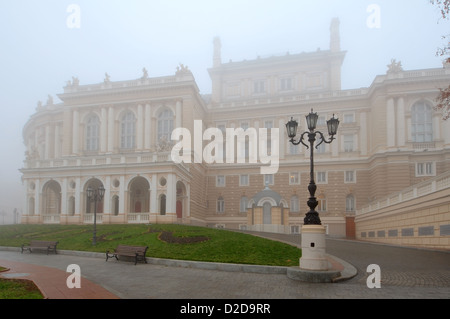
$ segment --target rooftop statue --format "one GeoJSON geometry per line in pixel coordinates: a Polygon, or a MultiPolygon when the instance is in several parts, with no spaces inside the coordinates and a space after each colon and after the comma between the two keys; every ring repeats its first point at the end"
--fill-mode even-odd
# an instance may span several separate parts
{"type": "Polygon", "coordinates": [[[402,61],[396,62],[396,59],[392,59],[390,64],[386,66],[388,67],[387,74],[394,73],[398,73],[403,71],[402,65],[401,62],[402,61]]]}

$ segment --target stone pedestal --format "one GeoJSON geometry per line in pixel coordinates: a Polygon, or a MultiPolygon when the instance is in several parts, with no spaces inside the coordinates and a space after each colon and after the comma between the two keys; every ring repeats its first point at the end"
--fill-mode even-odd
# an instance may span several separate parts
{"type": "Polygon", "coordinates": [[[329,263],[326,257],[325,246],[325,227],[321,225],[302,225],[301,236],[302,256],[300,259],[300,268],[305,270],[322,271],[326,271],[330,269],[329,263]]]}

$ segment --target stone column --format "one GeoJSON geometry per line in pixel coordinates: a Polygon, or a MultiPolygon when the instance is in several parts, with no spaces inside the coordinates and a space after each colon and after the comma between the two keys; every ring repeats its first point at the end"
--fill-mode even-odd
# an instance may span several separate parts
{"type": "Polygon", "coordinates": [[[35,215],[40,215],[40,209],[41,211],[40,202],[40,197],[41,193],[40,188],[41,188],[40,184],[40,180],[38,179],[36,179],[35,184],[35,192],[34,196],[35,200],[35,205],[34,209],[35,211],[35,215]]]}
{"type": "Polygon", "coordinates": [[[77,155],[79,151],[79,112],[76,110],[74,110],[73,113],[73,117],[72,144],[72,153],[75,155],[77,155]]]}
{"type": "Polygon", "coordinates": [[[360,115],[360,129],[361,127],[360,134],[360,154],[364,156],[365,155],[367,155],[368,149],[367,144],[368,146],[367,133],[367,114],[366,112],[362,112],[360,115]]]}
{"type": "Polygon", "coordinates": [[[166,214],[171,213],[176,213],[176,177],[173,173],[169,173],[167,177],[167,185],[166,206],[166,214]]]}
{"type": "Polygon", "coordinates": [[[60,137],[60,129],[59,125],[56,124],[54,128],[54,158],[60,158],[61,156],[60,137]]]}
{"type": "Polygon", "coordinates": [[[151,109],[150,104],[146,104],[145,107],[145,113],[144,118],[145,116],[144,127],[144,148],[145,150],[149,150],[151,147],[151,109]]]}
{"type": "Polygon", "coordinates": [[[125,204],[126,200],[125,195],[126,197],[125,186],[125,178],[122,174],[119,179],[120,183],[119,192],[119,214],[124,214],[125,212],[125,204]]]}
{"type": "Polygon", "coordinates": [[[406,139],[405,122],[406,122],[405,111],[404,98],[400,97],[397,102],[397,114],[396,118],[397,122],[397,135],[396,133],[397,141],[397,146],[400,147],[405,146],[406,139]]]}
{"type": "Polygon", "coordinates": [[[61,195],[61,215],[67,215],[68,211],[67,210],[67,200],[68,202],[67,195],[67,178],[63,178],[62,184],[61,195]]]}
{"type": "Polygon", "coordinates": [[[143,137],[144,133],[143,122],[143,107],[140,103],[137,108],[137,137],[136,135],[137,150],[142,150],[143,146],[143,137]]]}
{"type": "Polygon", "coordinates": [[[108,139],[107,147],[107,151],[108,153],[112,153],[114,149],[114,141],[115,137],[114,126],[115,123],[114,118],[114,109],[111,105],[108,109],[108,124],[107,128],[108,132],[108,136],[107,141],[108,139]]]}
{"type": "Polygon", "coordinates": [[[158,213],[158,208],[157,189],[157,176],[155,173],[153,176],[152,174],[150,189],[150,213],[158,213]]]}
{"type": "Polygon", "coordinates": [[[176,116],[175,114],[176,119],[175,128],[179,128],[182,127],[182,102],[181,100],[177,100],[176,103],[176,116]]]}
{"type": "Polygon", "coordinates": [[[105,153],[107,149],[108,130],[107,112],[106,108],[102,107],[101,110],[101,114],[100,133],[100,152],[105,153]]]}
{"type": "Polygon", "coordinates": [[[45,138],[44,155],[44,159],[49,159],[50,157],[51,142],[50,141],[50,129],[51,129],[49,125],[45,126],[45,138]]]}
{"type": "Polygon", "coordinates": [[[390,98],[387,100],[386,113],[386,130],[387,146],[388,148],[393,147],[395,147],[396,139],[396,130],[395,111],[394,99],[390,98]]]}
{"type": "Polygon", "coordinates": [[[105,214],[112,214],[110,207],[111,207],[111,178],[110,176],[106,176],[105,183],[105,192],[103,202],[104,209],[103,212],[105,214]]]}

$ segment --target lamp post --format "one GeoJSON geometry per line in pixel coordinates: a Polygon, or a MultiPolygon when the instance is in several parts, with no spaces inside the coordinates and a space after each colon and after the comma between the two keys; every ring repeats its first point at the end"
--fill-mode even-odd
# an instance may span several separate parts
{"type": "Polygon", "coordinates": [[[318,212],[315,210],[318,204],[315,194],[317,187],[314,178],[314,145],[318,134],[319,141],[315,147],[317,148],[323,143],[331,144],[335,137],[339,124],[339,120],[334,117],[327,121],[328,133],[331,137],[326,139],[323,133],[316,130],[318,115],[312,111],[306,117],[307,126],[309,130],[302,133],[298,141],[295,140],[297,135],[298,123],[292,118],[286,125],[287,133],[291,143],[295,145],[303,144],[306,148],[310,150],[310,182],[308,186],[310,197],[307,203],[310,209],[306,214],[301,232],[302,257],[300,259],[300,269],[317,271],[321,272],[329,270],[329,264],[325,252],[325,227],[321,225],[321,221],[318,212]],[[309,146],[304,142],[305,136],[308,136],[309,146]]]}
{"type": "Polygon", "coordinates": [[[93,240],[93,244],[95,247],[96,243],[96,222],[97,206],[97,202],[101,202],[103,198],[105,191],[104,187],[102,186],[101,186],[96,189],[94,189],[90,187],[88,187],[86,192],[87,194],[87,198],[89,202],[94,202],[94,223],[93,240]]]}
{"type": "Polygon", "coordinates": [[[298,122],[292,118],[286,125],[288,136],[292,144],[295,145],[303,144],[308,149],[310,149],[310,182],[308,186],[310,197],[307,203],[310,209],[304,219],[304,225],[321,225],[321,221],[318,213],[315,209],[318,204],[315,194],[317,187],[314,178],[314,144],[316,140],[316,135],[319,134],[320,142],[316,145],[316,149],[323,143],[330,144],[335,138],[339,124],[339,120],[334,117],[327,121],[328,132],[330,136],[329,140],[326,140],[322,132],[318,131],[315,131],[318,119],[318,115],[312,111],[306,116],[306,120],[309,131],[306,131],[302,133],[299,140],[295,142],[295,137],[297,136],[298,122]],[[304,138],[307,134],[310,145],[305,144],[304,138]]]}

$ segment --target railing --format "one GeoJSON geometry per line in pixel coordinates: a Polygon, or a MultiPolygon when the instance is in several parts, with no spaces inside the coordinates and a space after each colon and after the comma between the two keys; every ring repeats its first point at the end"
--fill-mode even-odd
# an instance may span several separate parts
{"type": "MultiPolygon", "coordinates": [[[[115,89],[122,88],[143,86],[152,85],[152,86],[159,85],[174,83],[180,81],[184,81],[186,77],[168,76],[163,77],[149,78],[144,79],[140,79],[125,81],[113,81],[105,83],[92,84],[88,85],[67,85],[64,89],[64,93],[87,92],[103,90],[110,89],[115,89]]],[[[191,77],[193,81],[193,77],[191,76],[191,77]]]]}
{"type": "Polygon", "coordinates": [[[423,196],[439,191],[450,188],[450,171],[436,177],[420,183],[410,187],[400,192],[390,196],[383,198],[376,202],[372,203],[356,212],[356,215],[360,215],[372,212],[392,205],[397,204],[423,196]]]}
{"type": "Polygon", "coordinates": [[[150,213],[128,213],[127,216],[128,223],[149,223],[150,219],[150,213]]]}
{"type": "MultiPolygon", "coordinates": [[[[83,217],[83,223],[89,224],[94,223],[94,214],[85,214],[83,217]]],[[[96,223],[102,223],[102,216],[104,216],[100,213],[97,213],[96,216],[96,223]]]]}
{"type": "Polygon", "coordinates": [[[60,215],[58,214],[55,214],[51,215],[43,215],[43,223],[46,224],[59,224],[60,222],[60,215]]]}
{"type": "Polygon", "coordinates": [[[369,89],[365,88],[356,89],[336,91],[316,93],[308,93],[295,95],[285,96],[274,96],[260,97],[262,96],[246,99],[248,100],[239,100],[220,103],[212,106],[215,108],[238,107],[275,103],[291,102],[300,101],[306,101],[311,100],[332,98],[341,97],[345,97],[360,96],[364,95],[368,93],[369,89]]]}
{"type": "Polygon", "coordinates": [[[103,156],[99,155],[85,156],[74,159],[29,160],[25,162],[25,168],[45,168],[62,167],[85,166],[115,165],[125,164],[148,163],[158,163],[171,161],[171,157],[170,152],[151,152],[147,153],[131,153],[124,155],[105,155],[103,156]]]}

